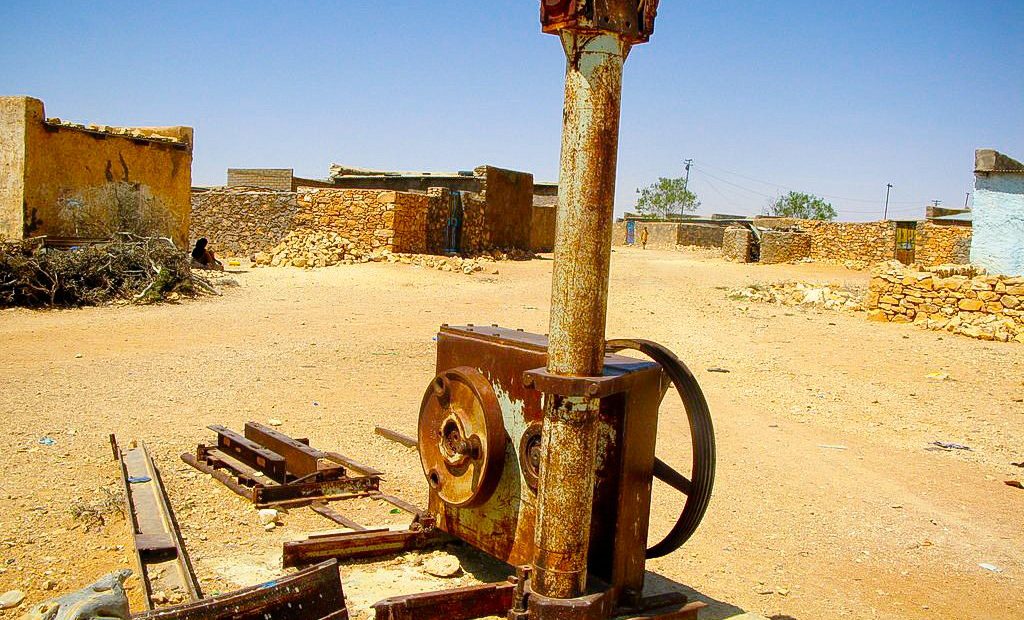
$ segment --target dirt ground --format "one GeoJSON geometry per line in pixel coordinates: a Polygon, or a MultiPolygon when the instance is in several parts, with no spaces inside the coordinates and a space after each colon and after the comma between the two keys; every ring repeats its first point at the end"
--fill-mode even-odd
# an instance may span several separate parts
{"type": "MultiPolygon", "coordinates": [[[[684,584],[713,605],[704,618],[729,618],[747,611],[778,619],[857,618],[1024,618],[1024,492],[1003,483],[1024,478],[1024,436],[1024,346],[976,341],[901,325],[868,323],[863,315],[729,301],[726,287],[787,279],[866,285],[866,274],[823,265],[737,265],[686,253],[616,249],[613,260],[608,337],[645,337],[667,345],[697,373],[714,414],[718,446],[717,482],[711,506],[699,532],[679,552],[648,563],[653,582],[684,584]],[[958,442],[972,449],[945,451],[929,445],[932,441],[958,442]]],[[[156,455],[204,589],[212,594],[269,579],[279,572],[281,541],[334,525],[306,509],[292,510],[276,530],[264,531],[253,507],[178,459],[212,436],[205,425],[223,424],[240,429],[246,420],[281,419],[282,430],[388,471],[386,490],[422,504],[426,490],[416,453],[374,436],[374,423],[413,434],[421,395],[433,374],[435,331],[440,323],[499,324],[547,332],[550,259],[499,264],[500,274],[466,276],[392,264],[371,264],[314,270],[258,269],[235,274],[241,285],[218,297],[158,306],[0,312],[0,412],[6,430],[0,438],[0,593],[17,587],[28,594],[22,609],[0,612],[0,618],[13,618],[35,601],[86,585],[106,572],[133,564],[130,537],[107,492],[120,486],[106,436],[145,440],[156,455]],[[104,514],[105,525],[89,522],[89,512],[104,514]]],[[[406,557],[378,565],[355,565],[342,569],[346,592],[358,608],[382,596],[438,587],[406,557]]],[[[662,412],[658,454],[671,463],[685,463],[687,435],[681,406],[669,398],[662,412]]],[[[678,510],[678,496],[657,487],[653,536],[665,532],[678,510]]],[[[334,504],[365,523],[401,519],[366,500],[360,505],[334,504]]],[[[461,585],[491,570],[467,555],[468,574],[440,585],[461,585]]],[[[137,580],[131,580],[134,603],[140,601],[137,580]]]]}

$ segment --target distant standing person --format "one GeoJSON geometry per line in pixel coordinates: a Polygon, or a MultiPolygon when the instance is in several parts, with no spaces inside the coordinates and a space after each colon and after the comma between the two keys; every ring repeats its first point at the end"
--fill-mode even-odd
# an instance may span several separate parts
{"type": "Polygon", "coordinates": [[[205,237],[197,240],[196,244],[191,253],[192,264],[193,268],[208,269],[212,270],[223,271],[224,267],[222,263],[216,259],[212,250],[208,249],[208,241],[205,237]]]}
{"type": "Polygon", "coordinates": [[[645,226],[641,228],[639,235],[640,242],[642,249],[646,249],[646,247],[648,240],[648,228],[645,226]]]}

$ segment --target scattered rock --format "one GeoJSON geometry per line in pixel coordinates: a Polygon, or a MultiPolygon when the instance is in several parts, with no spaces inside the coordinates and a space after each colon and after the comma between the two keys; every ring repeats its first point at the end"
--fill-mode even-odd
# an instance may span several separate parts
{"type": "MultiPolygon", "coordinates": [[[[774,283],[760,283],[728,291],[728,298],[735,300],[746,300],[792,306],[817,307],[834,310],[853,311],[861,309],[862,292],[841,287],[837,284],[811,284],[789,281],[774,283]]],[[[874,320],[882,320],[879,316],[874,320]]]]}
{"type": "Polygon", "coordinates": [[[9,609],[18,606],[25,599],[25,593],[19,590],[12,590],[0,595],[0,609],[9,609]]]}
{"type": "Polygon", "coordinates": [[[276,509],[269,508],[265,509],[260,509],[258,512],[259,523],[264,526],[271,524],[275,524],[278,522],[280,514],[276,509]]]}
{"type": "Polygon", "coordinates": [[[268,421],[268,425],[277,427],[282,425],[284,423],[280,420],[275,418],[270,418],[268,421]]]}

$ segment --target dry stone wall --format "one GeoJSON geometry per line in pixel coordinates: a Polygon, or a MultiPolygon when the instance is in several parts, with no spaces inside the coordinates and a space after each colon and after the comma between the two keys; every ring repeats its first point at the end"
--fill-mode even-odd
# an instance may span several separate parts
{"type": "Polygon", "coordinates": [[[677,244],[684,246],[694,246],[708,248],[722,248],[723,242],[725,227],[720,225],[699,223],[689,224],[685,223],[677,224],[677,244]]]}
{"type": "Polygon", "coordinates": [[[809,257],[811,252],[812,236],[804,232],[786,231],[765,231],[761,236],[760,263],[781,263],[798,261],[809,257]]]}
{"type": "Polygon", "coordinates": [[[918,271],[893,262],[887,264],[873,277],[865,303],[869,320],[885,322],[914,323],[929,329],[943,330],[984,340],[1012,341],[1024,343],[1024,277],[981,275],[970,265],[933,267],[918,271]]]}
{"type": "Polygon", "coordinates": [[[728,227],[723,234],[723,258],[735,262],[748,263],[753,261],[753,235],[751,231],[744,227],[728,227]]]}
{"type": "Polygon", "coordinates": [[[816,260],[844,262],[849,261],[870,265],[895,259],[895,237],[896,223],[891,221],[867,222],[828,222],[816,220],[800,220],[799,227],[811,236],[810,257],[816,260]]]}
{"type": "Polygon", "coordinates": [[[294,227],[294,220],[298,212],[297,197],[294,192],[280,192],[238,189],[220,189],[192,193],[190,233],[193,242],[202,237],[209,239],[211,248],[220,256],[250,256],[257,252],[269,250],[282,241],[294,227]]]}
{"type": "Polygon", "coordinates": [[[973,230],[970,226],[948,226],[926,223],[917,225],[916,237],[915,262],[925,265],[965,264],[970,262],[970,253],[973,230]]]}
{"type": "MultiPolygon", "coordinates": [[[[298,194],[298,213],[295,218],[296,228],[338,233],[355,246],[360,252],[372,252],[379,249],[387,249],[391,251],[406,251],[396,247],[396,228],[398,192],[387,190],[369,190],[300,188],[298,194]]],[[[417,243],[407,235],[409,229],[403,225],[397,238],[401,242],[417,243]]],[[[422,221],[424,234],[420,242],[425,245],[425,215],[422,221]]],[[[402,215],[408,216],[407,210],[402,208],[402,215]]]]}

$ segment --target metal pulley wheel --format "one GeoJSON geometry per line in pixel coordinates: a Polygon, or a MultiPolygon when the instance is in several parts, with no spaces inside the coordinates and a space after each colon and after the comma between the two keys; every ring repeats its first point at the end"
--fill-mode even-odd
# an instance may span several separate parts
{"type": "Polygon", "coordinates": [[[418,426],[418,442],[421,464],[429,485],[445,503],[458,507],[474,506],[486,501],[494,491],[500,479],[504,461],[507,440],[500,405],[489,381],[476,369],[464,366],[447,370],[437,375],[427,389],[421,404],[418,426]]]}
{"type": "Polygon", "coordinates": [[[607,341],[607,350],[613,353],[625,350],[633,350],[644,354],[660,365],[677,391],[684,405],[688,420],[692,443],[693,463],[690,479],[656,457],[653,473],[655,477],[685,495],[686,499],[678,519],[664,539],[647,549],[646,558],[655,558],[664,556],[677,549],[691,537],[702,519],[709,503],[713,486],[715,465],[715,441],[713,427],[708,405],[693,374],[671,351],[659,344],[645,340],[620,339],[607,341]]]}

